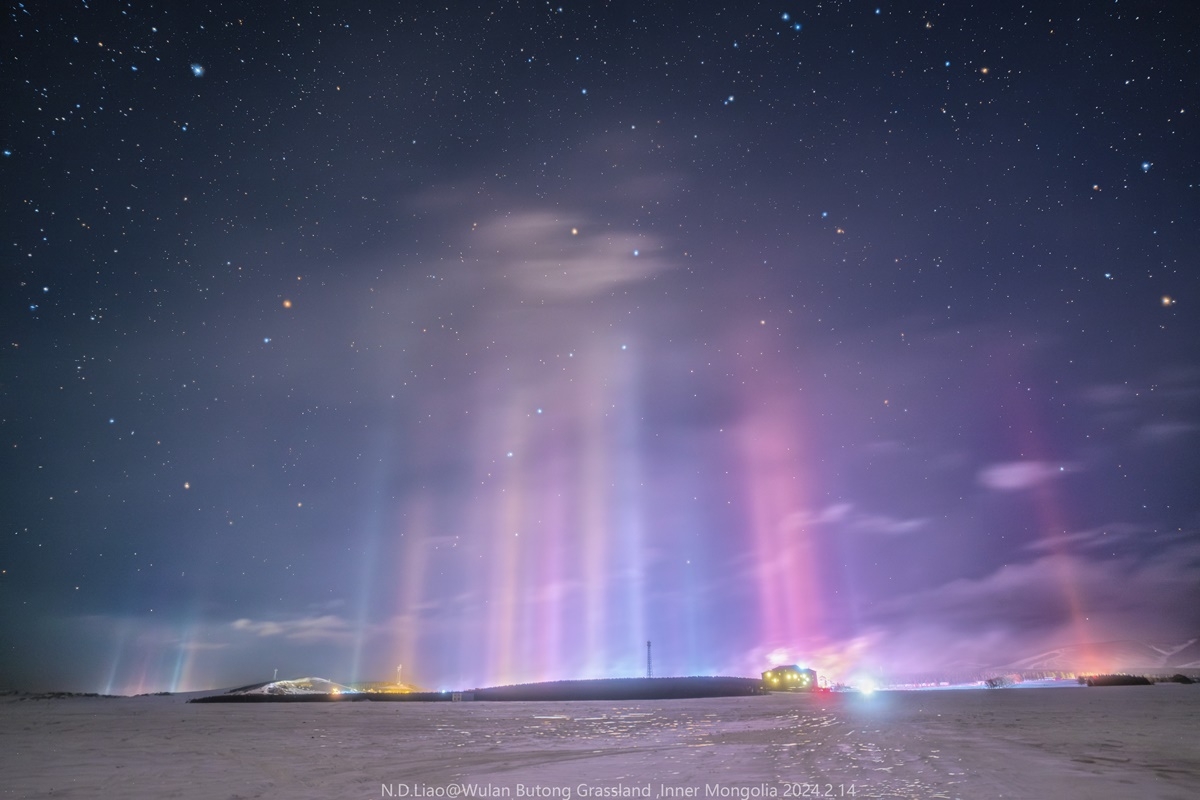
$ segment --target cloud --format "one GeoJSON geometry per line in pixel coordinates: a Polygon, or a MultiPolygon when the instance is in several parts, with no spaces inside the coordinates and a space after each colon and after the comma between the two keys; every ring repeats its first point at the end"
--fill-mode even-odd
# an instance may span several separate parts
{"type": "Polygon", "coordinates": [[[479,226],[471,237],[474,247],[495,256],[505,274],[516,281],[522,297],[532,292],[562,299],[592,296],[621,285],[644,280],[668,268],[660,254],[661,246],[657,239],[643,233],[615,230],[576,219],[544,212],[529,212],[498,217],[479,226]]]}
{"type": "Polygon", "coordinates": [[[825,525],[842,521],[853,511],[853,505],[846,503],[830,505],[818,512],[804,511],[797,511],[790,514],[783,520],[782,527],[785,531],[798,531],[810,526],[825,525]]]}
{"type": "Polygon", "coordinates": [[[269,636],[281,635],[284,630],[282,626],[276,623],[268,622],[254,622],[248,619],[237,619],[232,623],[232,627],[236,630],[252,633],[262,637],[269,636]]]}
{"type": "Polygon", "coordinates": [[[998,491],[1018,491],[1028,489],[1060,476],[1069,470],[1074,471],[1074,467],[1068,465],[1056,464],[1040,461],[1018,461],[993,464],[981,470],[978,476],[979,482],[986,487],[998,491]]]}
{"type": "Polygon", "coordinates": [[[898,597],[878,606],[865,622],[872,641],[870,661],[895,673],[942,669],[951,664],[989,666],[1006,663],[1050,647],[1125,639],[1170,638],[1194,633],[1200,623],[1200,541],[1164,541],[1154,556],[1144,559],[1131,552],[1112,554],[1108,552],[1045,554],[1025,563],[1011,563],[978,577],[960,578],[941,585],[898,597]]]}
{"type": "Polygon", "coordinates": [[[812,526],[839,525],[844,529],[874,534],[893,535],[902,535],[914,532],[924,527],[929,520],[922,518],[913,518],[905,519],[882,514],[869,513],[858,510],[851,503],[838,503],[826,507],[817,512],[800,511],[794,512],[784,519],[782,526],[785,531],[797,531],[812,526]]]}
{"type": "Polygon", "coordinates": [[[1086,400],[1096,406],[1107,408],[1120,407],[1131,404],[1137,397],[1136,391],[1126,384],[1100,384],[1086,388],[1083,393],[1086,400]]]}
{"type": "Polygon", "coordinates": [[[851,527],[862,532],[889,535],[903,535],[912,533],[924,527],[928,521],[924,518],[901,519],[879,514],[856,514],[851,521],[851,527]]]}
{"type": "Polygon", "coordinates": [[[1175,421],[1165,421],[1144,425],[1139,431],[1139,440],[1148,443],[1166,443],[1191,434],[1200,429],[1200,425],[1192,423],[1175,421]]]}
{"type": "Polygon", "coordinates": [[[229,647],[228,643],[224,642],[183,641],[179,645],[180,649],[191,651],[208,651],[223,650],[229,647]]]}
{"type": "Polygon", "coordinates": [[[236,620],[232,623],[233,629],[260,637],[281,637],[291,640],[309,643],[320,642],[347,643],[352,639],[351,626],[341,617],[334,615],[313,616],[281,621],[255,621],[244,618],[236,620]]]}
{"type": "Polygon", "coordinates": [[[1041,538],[1024,546],[1025,551],[1039,553],[1060,552],[1066,549],[1080,550],[1103,549],[1110,551],[1114,548],[1145,538],[1153,532],[1149,529],[1130,523],[1115,522],[1091,529],[1041,538]]]}

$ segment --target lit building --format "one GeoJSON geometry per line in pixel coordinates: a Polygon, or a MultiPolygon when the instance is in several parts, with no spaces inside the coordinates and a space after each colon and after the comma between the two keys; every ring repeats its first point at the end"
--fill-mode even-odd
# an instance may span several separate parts
{"type": "Polygon", "coordinates": [[[818,685],[818,677],[815,670],[794,665],[782,665],[762,673],[762,678],[765,688],[771,691],[811,692],[816,690],[818,685]]]}

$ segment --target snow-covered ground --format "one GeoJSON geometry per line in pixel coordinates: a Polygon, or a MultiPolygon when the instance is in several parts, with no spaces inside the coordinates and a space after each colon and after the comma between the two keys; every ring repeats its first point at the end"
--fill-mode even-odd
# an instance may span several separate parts
{"type": "Polygon", "coordinates": [[[461,789],[497,797],[612,797],[618,788],[635,797],[666,798],[853,796],[859,798],[1115,798],[1200,798],[1200,686],[1159,685],[1146,687],[1011,689],[946,692],[880,692],[873,695],[802,695],[615,703],[470,703],[186,704],[180,697],[84,698],[0,702],[0,798],[306,798],[456,797],[461,789]]]}

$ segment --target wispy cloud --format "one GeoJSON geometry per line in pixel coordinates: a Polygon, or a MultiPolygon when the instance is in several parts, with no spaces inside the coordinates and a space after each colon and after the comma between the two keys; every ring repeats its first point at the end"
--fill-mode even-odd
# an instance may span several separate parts
{"type": "Polygon", "coordinates": [[[1041,538],[1026,545],[1023,549],[1028,552],[1038,553],[1051,552],[1060,552],[1066,549],[1082,550],[1095,549],[1111,549],[1125,544],[1136,538],[1144,537],[1151,532],[1142,526],[1129,523],[1114,522],[1091,529],[1062,534],[1057,536],[1041,538]]]}
{"type": "Polygon", "coordinates": [[[866,512],[858,509],[851,503],[837,503],[815,512],[809,511],[797,511],[787,516],[782,524],[784,530],[796,531],[811,527],[837,525],[843,529],[873,534],[892,535],[902,535],[915,532],[925,527],[929,521],[925,518],[903,518],[882,514],[866,512]]]}
{"type": "Polygon", "coordinates": [[[523,297],[532,291],[557,298],[585,297],[625,284],[644,280],[668,267],[660,252],[658,239],[642,233],[616,230],[592,224],[582,219],[541,212],[498,216],[479,226],[473,234],[472,243],[496,261],[496,266],[517,282],[523,297]]]}
{"type": "Polygon", "coordinates": [[[1147,424],[1141,427],[1138,434],[1140,441],[1147,443],[1165,443],[1177,440],[1194,433],[1200,429],[1200,425],[1194,423],[1179,421],[1164,421],[1147,424]]]}
{"type": "Polygon", "coordinates": [[[262,637],[278,637],[301,642],[324,642],[343,643],[351,641],[353,635],[351,625],[341,617],[334,615],[313,616],[277,621],[262,620],[256,621],[245,618],[235,620],[232,624],[234,630],[262,637]]]}
{"type": "Polygon", "coordinates": [[[1059,477],[1067,472],[1076,470],[1076,466],[1064,464],[1054,464],[1042,461],[1016,461],[992,464],[982,469],[978,476],[979,482],[989,489],[1008,492],[1025,490],[1059,477]]]}
{"type": "Polygon", "coordinates": [[[1083,397],[1093,405],[1104,408],[1111,408],[1129,405],[1136,399],[1137,393],[1134,389],[1126,384],[1098,384],[1086,388],[1083,392],[1083,397]]]}
{"type": "MultiPolygon", "coordinates": [[[[1154,558],[1137,557],[1133,552],[1046,554],[1027,562],[1008,564],[978,577],[964,578],[890,600],[873,611],[866,627],[874,633],[870,659],[897,672],[936,669],[952,663],[1004,663],[1044,647],[1138,637],[1170,637],[1193,632],[1200,624],[1196,601],[1200,595],[1200,543],[1165,542],[1154,558]],[[1191,597],[1191,604],[1181,608],[1179,600],[1191,597]]],[[[1102,537],[1102,531],[1078,533],[1080,540],[1092,542],[1102,537]]]]}

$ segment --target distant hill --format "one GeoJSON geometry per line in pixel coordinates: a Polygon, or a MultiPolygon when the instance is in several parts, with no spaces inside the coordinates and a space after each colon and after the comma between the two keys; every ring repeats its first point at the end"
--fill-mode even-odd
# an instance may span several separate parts
{"type": "Polygon", "coordinates": [[[517,700],[523,701],[614,700],[656,700],[759,695],[766,693],[761,680],[757,678],[696,676],[692,677],[624,678],[560,681],[482,688],[476,689],[471,693],[474,700],[493,701],[517,700]]]}
{"type": "Polygon", "coordinates": [[[297,679],[279,680],[230,689],[224,694],[234,696],[249,696],[258,695],[277,696],[302,695],[357,694],[356,690],[350,687],[335,683],[324,678],[314,677],[306,677],[297,679]]]}
{"type": "Polygon", "coordinates": [[[1001,672],[1021,672],[1040,671],[1125,673],[1142,672],[1158,673],[1200,669],[1200,637],[1169,644],[1130,640],[1071,645],[1056,648],[995,667],[990,671],[1001,672]]]}
{"type": "Polygon", "coordinates": [[[488,701],[659,700],[760,695],[766,694],[761,680],[757,678],[703,677],[625,678],[562,681],[483,688],[453,692],[431,692],[359,691],[319,678],[307,678],[253,685],[189,700],[195,703],[317,702],[370,701],[403,702],[488,701]]]}
{"type": "Polygon", "coordinates": [[[1200,637],[1172,642],[1156,642],[1131,639],[1060,646],[1009,661],[998,660],[971,662],[962,660],[936,665],[920,672],[886,674],[883,680],[892,685],[965,684],[1000,676],[1020,674],[1025,678],[1112,674],[1128,674],[1154,676],[1168,676],[1181,673],[1200,679],[1200,637]]]}

